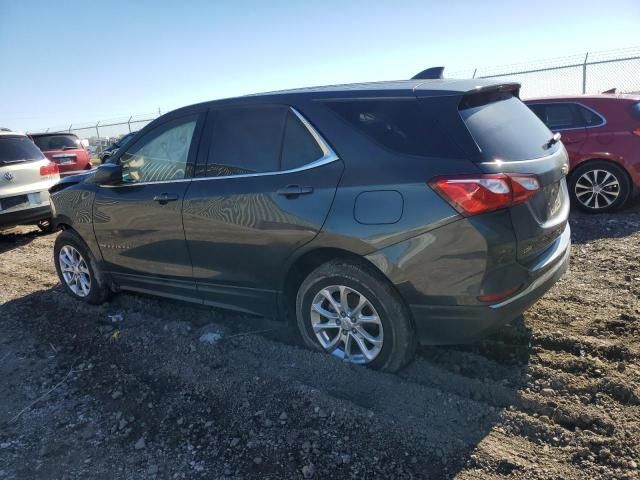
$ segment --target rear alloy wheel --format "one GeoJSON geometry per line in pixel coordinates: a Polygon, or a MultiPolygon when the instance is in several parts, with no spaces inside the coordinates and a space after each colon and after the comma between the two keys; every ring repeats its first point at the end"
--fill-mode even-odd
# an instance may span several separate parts
{"type": "Polygon", "coordinates": [[[409,362],[415,353],[416,345],[415,333],[406,307],[388,281],[371,266],[363,262],[348,263],[342,259],[323,264],[310,273],[299,288],[296,300],[296,316],[299,331],[306,345],[312,348],[326,352],[344,361],[386,371],[397,371],[409,362]]]}
{"type": "Polygon", "coordinates": [[[570,183],[571,193],[574,201],[581,209],[591,213],[607,212],[620,208],[626,203],[631,191],[630,183],[625,171],[614,163],[603,161],[596,161],[580,166],[573,172],[570,183]]]}
{"type": "Polygon", "coordinates": [[[310,313],[312,327],[318,341],[325,350],[341,359],[358,364],[365,364],[375,359],[382,349],[384,338],[384,330],[379,316],[375,308],[364,295],[353,289],[343,285],[331,285],[320,290],[312,302],[310,313]]]}

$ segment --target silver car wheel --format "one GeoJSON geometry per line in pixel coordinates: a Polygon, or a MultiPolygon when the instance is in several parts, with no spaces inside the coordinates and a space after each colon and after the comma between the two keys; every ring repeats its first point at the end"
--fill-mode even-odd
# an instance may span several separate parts
{"type": "Polygon", "coordinates": [[[317,293],[311,304],[311,324],[316,337],[324,349],[335,356],[349,362],[359,364],[365,364],[374,360],[383,348],[383,328],[379,315],[370,301],[358,291],[342,285],[332,285],[324,288],[317,293]]]}
{"type": "Polygon", "coordinates": [[[583,205],[591,209],[596,209],[607,208],[617,199],[620,194],[620,184],[617,177],[607,170],[596,169],[587,171],[580,176],[575,185],[575,195],[578,201],[583,205]]]}
{"type": "Polygon", "coordinates": [[[62,247],[59,253],[59,264],[61,273],[66,284],[74,294],[80,297],[85,297],[90,294],[91,286],[91,278],[87,263],[78,250],[71,246],[67,245],[62,247]]]}

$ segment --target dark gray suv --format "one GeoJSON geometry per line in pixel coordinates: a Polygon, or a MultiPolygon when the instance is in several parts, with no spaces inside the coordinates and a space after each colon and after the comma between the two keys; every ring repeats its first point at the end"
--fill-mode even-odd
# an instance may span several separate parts
{"type": "Polygon", "coordinates": [[[482,80],[413,80],[290,90],[203,103],[167,113],[144,128],[95,173],[65,179],[51,190],[55,221],[63,230],[55,244],[55,262],[61,281],[70,294],[89,303],[101,303],[116,290],[135,291],[289,320],[296,326],[305,344],[349,361],[392,372],[410,360],[417,345],[467,342],[517,317],[551,287],[567,268],[570,248],[569,206],[565,177],[569,164],[564,146],[518,98],[519,85],[482,80]]]}

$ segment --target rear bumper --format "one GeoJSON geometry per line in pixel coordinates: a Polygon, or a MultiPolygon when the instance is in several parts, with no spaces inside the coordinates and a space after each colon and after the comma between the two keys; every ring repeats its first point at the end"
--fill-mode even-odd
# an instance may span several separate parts
{"type": "Polygon", "coordinates": [[[498,303],[484,306],[442,305],[410,305],[419,342],[434,345],[465,343],[480,338],[498,327],[506,324],[520,315],[552,287],[568,268],[570,253],[570,230],[568,225],[562,234],[528,270],[528,279],[521,289],[511,297],[498,303]]]}
{"type": "Polygon", "coordinates": [[[52,216],[52,212],[49,205],[2,213],[0,213],[0,228],[6,228],[21,225],[37,223],[42,220],[50,219],[52,216]]]}

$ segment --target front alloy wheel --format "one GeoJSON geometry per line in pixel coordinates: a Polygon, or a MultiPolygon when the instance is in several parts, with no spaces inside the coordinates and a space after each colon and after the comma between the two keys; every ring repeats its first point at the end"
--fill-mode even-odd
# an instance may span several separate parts
{"type": "Polygon", "coordinates": [[[362,294],[356,290],[343,285],[333,285],[324,288],[318,292],[312,302],[310,315],[313,330],[318,341],[325,350],[337,357],[353,363],[362,364],[368,363],[375,359],[382,349],[384,338],[383,328],[379,315],[370,301],[362,294]]]}
{"type": "Polygon", "coordinates": [[[91,292],[91,277],[87,263],[78,250],[69,245],[62,247],[58,256],[59,266],[65,283],[74,294],[80,297],[86,297],[91,292]]]}

